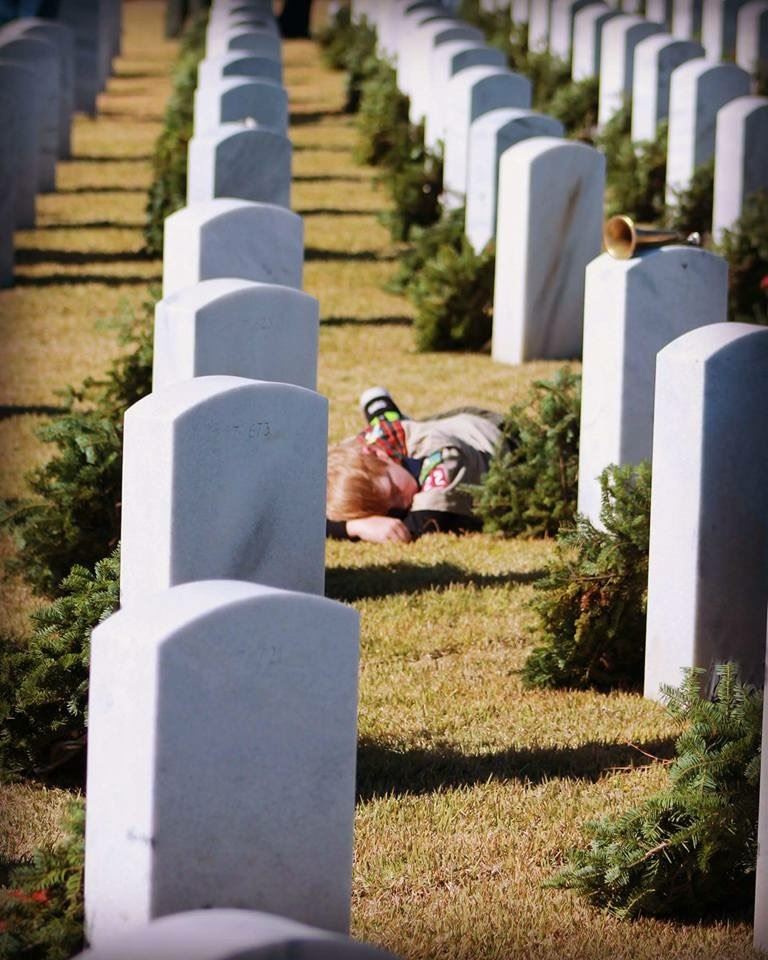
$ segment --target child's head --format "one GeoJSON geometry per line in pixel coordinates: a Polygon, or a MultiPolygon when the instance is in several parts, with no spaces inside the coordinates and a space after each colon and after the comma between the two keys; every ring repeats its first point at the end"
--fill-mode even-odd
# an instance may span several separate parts
{"type": "Polygon", "coordinates": [[[326,514],[330,520],[349,520],[368,516],[385,515],[392,509],[408,509],[418,488],[417,482],[407,470],[374,445],[366,445],[355,438],[330,447],[328,453],[328,485],[326,514]]]}

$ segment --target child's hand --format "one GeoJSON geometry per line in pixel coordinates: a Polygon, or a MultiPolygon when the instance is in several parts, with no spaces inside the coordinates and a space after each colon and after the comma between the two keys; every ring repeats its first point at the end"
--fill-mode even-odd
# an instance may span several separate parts
{"type": "Polygon", "coordinates": [[[393,517],[381,516],[371,516],[346,521],[347,534],[351,537],[357,537],[363,541],[375,543],[394,542],[410,542],[412,538],[411,533],[402,521],[393,517]]]}

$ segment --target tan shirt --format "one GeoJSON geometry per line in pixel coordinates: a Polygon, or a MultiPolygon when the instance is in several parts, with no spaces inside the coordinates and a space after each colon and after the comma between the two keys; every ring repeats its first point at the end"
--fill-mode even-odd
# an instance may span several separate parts
{"type": "Polygon", "coordinates": [[[411,511],[430,510],[460,514],[472,516],[472,501],[469,495],[456,489],[463,484],[478,484],[488,470],[489,462],[502,436],[500,429],[486,418],[470,413],[461,413],[446,418],[422,421],[408,420],[402,421],[409,457],[425,460],[419,481],[421,490],[414,496],[411,511]]]}

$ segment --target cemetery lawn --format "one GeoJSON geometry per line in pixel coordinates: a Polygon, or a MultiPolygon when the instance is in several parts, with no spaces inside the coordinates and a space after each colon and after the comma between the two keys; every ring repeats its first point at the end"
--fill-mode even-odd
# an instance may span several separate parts
{"type": "MultiPolygon", "coordinates": [[[[618,921],[586,906],[570,893],[542,888],[572,845],[580,844],[584,822],[631,806],[663,784],[664,769],[645,755],[669,756],[673,730],[661,707],[634,695],[523,691],[519,673],[531,644],[528,600],[553,549],[552,541],[506,540],[480,535],[432,536],[409,546],[328,543],[327,595],[354,605],[362,614],[358,779],[352,933],[411,959],[486,960],[493,958],[751,958],[751,927],[743,922],[696,925],[618,921]]],[[[96,319],[114,315],[121,300],[138,306],[160,278],[160,262],[143,257],[141,229],[152,145],[160,127],[175,44],[163,42],[160,0],[133,0],[125,5],[126,43],[97,120],[76,118],[73,160],[59,165],[60,192],[39,199],[39,228],[17,235],[19,284],[0,293],[0,316],[9,362],[0,376],[0,497],[24,493],[21,475],[48,455],[32,432],[43,418],[35,408],[57,404],[56,389],[102,371],[118,349],[112,331],[95,328],[96,319]]],[[[293,208],[306,219],[305,289],[321,301],[319,390],[329,397],[332,441],[361,428],[357,399],[364,387],[384,383],[409,415],[422,416],[466,402],[503,410],[524,396],[532,380],[553,375],[559,364],[494,365],[486,354],[415,354],[408,302],[381,289],[402,253],[376,219],[388,196],[374,185],[375,172],[353,162],[354,122],[342,113],[344,78],[323,68],[317,48],[307,41],[285,43],[285,76],[291,100],[294,153],[293,208]]],[[[0,788],[0,858],[6,861],[27,857],[35,844],[56,839],[66,792],[18,783],[0,788]]],[[[1,628],[21,633],[35,598],[14,581],[6,588],[1,628]]]]}

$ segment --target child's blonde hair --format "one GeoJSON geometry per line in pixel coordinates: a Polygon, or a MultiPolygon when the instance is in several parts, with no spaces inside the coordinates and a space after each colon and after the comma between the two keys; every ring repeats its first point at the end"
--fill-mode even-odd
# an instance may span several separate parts
{"type": "Polygon", "coordinates": [[[328,455],[326,516],[331,520],[341,521],[376,515],[385,515],[390,507],[384,486],[376,482],[387,472],[387,464],[355,438],[329,447],[328,455]]]}

